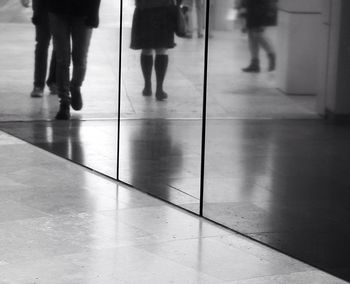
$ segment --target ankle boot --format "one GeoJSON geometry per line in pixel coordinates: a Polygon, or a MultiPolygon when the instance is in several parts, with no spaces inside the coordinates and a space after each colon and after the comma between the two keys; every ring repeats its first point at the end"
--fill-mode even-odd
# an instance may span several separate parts
{"type": "Polygon", "coordinates": [[[252,59],[250,65],[245,68],[242,69],[243,72],[253,73],[257,73],[260,72],[260,64],[259,59],[252,59]]]}
{"type": "Polygon", "coordinates": [[[269,64],[268,69],[269,72],[274,71],[276,67],[276,55],[274,53],[270,53],[269,55],[268,53],[268,60],[269,64]]]}
{"type": "Polygon", "coordinates": [[[167,69],[168,63],[168,55],[162,55],[156,55],[155,62],[155,69],[157,85],[156,94],[156,99],[159,100],[163,100],[167,98],[169,96],[164,92],[163,88],[163,84],[167,69]]]}
{"type": "Polygon", "coordinates": [[[153,64],[153,55],[147,55],[141,54],[140,58],[140,62],[143,75],[145,83],[144,90],[143,88],[142,94],[145,96],[151,96],[152,94],[152,85],[151,81],[153,64]]]}
{"type": "Polygon", "coordinates": [[[70,103],[66,101],[61,101],[60,104],[59,110],[56,115],[55,119],[60,120],[69,120],[70,118],[70,103]]]}

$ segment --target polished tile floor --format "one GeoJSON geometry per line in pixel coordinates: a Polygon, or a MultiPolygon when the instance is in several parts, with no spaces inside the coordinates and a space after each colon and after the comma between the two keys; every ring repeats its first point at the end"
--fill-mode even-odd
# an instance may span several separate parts
{"type": "MultiPolygon", "coordinates": [[[[101,27],[94,32],[86,81],[83,89],[85,106],[81,112],[73,112],[73,120],[69,122],[50,121],[57,109],[57,98],[46,93],[44,98],[36,100],[28,97],[32,87],[34,30],[30,22],[31,9],[23,9],[18,1],[4,0],[0,2],[0,111],[1,129],[23,140],[16,139],[0,131],[0,204],[0,283],[234,283],[238,284],[269,283],[345,283],[338,279],[286,256],[180,210],[142,193],[118,184],[105,176],[115,178],[117,174],[116,134],[118,59],[118,1],[101,1],[101,27]],[[29,142],[59,156],[55,156],[25,142],[29,142]],[[65,159],[74,161],[90,169],[73,164],[65,159]]],[[[348,213],[348,128],[329,128],[319,121],[290,122],[270,121],[265,118],[315,118],[315,97],[289,97],[275,90],[275,74],[263,72],[257,76],[240,73],[240,68],[246,64],[246,37],[236,32],[215,32],[209,46],[208,115],[212,120],[208,125],[209,166],[206,171],[205,215],[210,218],[253,238],[349,280],[348,213]],[[261,122],[236,120],[238,118],[263,118],[261,122]]],[[[133,1],[124,1],[124,19],[123,73],[121,107],[121,145],[119,178],[127,183],[194,212],[198,212],[202,102],[203,40],[177,40],[177,47],[169,53],[171,59],[166,84],[170,100],[160,103],[140,95],[142,81],[139,66],[139,54],[128,48],[133,1]]]]}
{"type": "Polygon", "coordinates": [[[275,251],[162,202],[140,192],[124,186],[18,139],[0,132],[0,185],[1,204],[0,209],[0,283],[48,283],[52,284],[121,283],[229,283],[234,284],[291,283],[340,284],[345,282],[275,251]]]}
{"type": "MultiPolygon", "coordinates": [[[[327,124],[320,120],[207,120],[207,135],[204,189],[204,216],[292,256],[346,279],[350,279],[350,251],[346,241],[350,238],[350,229],[348,225],[349,207],[349,182],[350,156],[348,145],[350,138],[348,126],[336,126],[327,124]]],[[[122,120],[121,124],[119,172],[119,179],[145,192],[193,212],[199,212],[201,146],[200,142],[201,121],[151,120],[122,120]]],[[[69,122],[52,122],[0,123],[0,129],[53,153],[76,162],[111,177],[116,178],[116,121],[71,121],[69,122]]]]}

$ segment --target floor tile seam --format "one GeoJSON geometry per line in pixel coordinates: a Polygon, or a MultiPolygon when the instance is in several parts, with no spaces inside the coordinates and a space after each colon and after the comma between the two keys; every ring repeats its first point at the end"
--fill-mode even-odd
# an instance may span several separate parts
{"type": "MultiPolygon", "coordinates": [[[[190,266],[185,265],[180,262],[175,261],[171,259],[151,252],[142,248],[135,246],[117,246],[110,248],[100,248],[102,249],[95,248],[83,247],[79,248],[83,250],[80,252],[69,253],[61,254],[56,254],[51,257],[43,257],[35,260],[34,262],[42,262],[47,260],[51,261],[59,260],[63,258],[88,255],[92,254],[92,252],[105,251],[112,249],[114,250],[131,248],[139,250],[151,256],[155,256],[160,259],[166,259],[168,262],[184,268],[195,273],[215,279],[216,281],[220,281],[220,279],[216,277],[202,272],[190,266]],[[84,251],[84,249],[88,249],[88,251],[84,251]]],[[[0,272],[1,274],[1,269],[10,266],[18,266],[23,265],[21,266],[31,265],[33,262],[33,260],[26,260],[24,261],[16,262],[0,265],[0,272]]],[[[106,277],[111,277],[113,278],[118,277],[112,272],[106,277]]]]}
{"type": "MultiPolygon", "coordinates": [[[[320,274],[322,276],[327,276],[331,278],[339,280],[339,281],[339,284],[342,283],[348,283],[343,280],[333,275],[321,270],[314,268],[316,269],[313,269],[305,271],[300,271],[288,273],[285,273],[270,275],[256,277],[245,279],[244,278],[243,281],[250,280],[254,281],[261,280],[263,281],[271,277],[275,278],[276,277],[286,277],[296,275],[302,275],[316,272],[320,274]]],[[[243,280],[235,280],[232,282],[232,279],[231,281],[225,282],[223,283],[234,284],[239,284],[241,283],[239,282],[243,280]]],[[[338,282],[334,282],[333,284],[334,284],[338,283],[338,282]]],[[[260,282],[256,282],[254,283],[258,283],[260,282]]]]}
{"type": "MultiPolygon", "coordinates": [[[[165,259],[169,262],[181,267],[183,267],[195,273],[195,274],[199,274],[201,276],[206,276],[206,277],[214,279],[216,281],[221,281],[219,282],[220,284],[223,280],[219,278],[214,275],[209,274],[204,271],[200,269],[195,268],[195,266],[186,265],[180,261],[177,261],[170,258],[166,256],[158,254],[142,248],[143,247],[139,248],[136,245],[136,248],[140,249],[144,252],[150,255],[157,256],[155,257],[165,259]]],[[[148,245],[143,245],[146,246],[148,245]]]]}

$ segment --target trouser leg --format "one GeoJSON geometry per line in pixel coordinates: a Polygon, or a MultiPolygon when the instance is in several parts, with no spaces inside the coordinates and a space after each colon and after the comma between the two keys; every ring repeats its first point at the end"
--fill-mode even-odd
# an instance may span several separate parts
{"type": "Polygon", "coordinates": [[[53,38],[54,45],[54,49],[56,53],[56,80],[58,89],[58,93],[61,103],[68,104],[68,106],[70,101],[69,94],[69,85],[70,73],[69,69],[70,67],[71,47],[70,43],[71,27],[69,18],[61,16],[54,14],[50,14],[50,22],[53,38]]]}
{"type": "Polygon", "coordinates": [[[71,86],[75,88],[80,88],[82,85],[85,78],[87,67],[87,62],[88,54],[92,33],[92,28],[87,27],[85,23],[83,18],[74,18],[72,22],[72,53],[73,71],[71,83],[71,86]]]}
{"type": "Polygon", "coordinates": [[[46,21],[43,19],[40,24],[36,25],[35,28],[36,36],[35,55],[34,78],[34,86],[37,87],[44,88],[47,71],[47,66],[48,50],[51,36],[50,31],[48,20],[46,21]]]}

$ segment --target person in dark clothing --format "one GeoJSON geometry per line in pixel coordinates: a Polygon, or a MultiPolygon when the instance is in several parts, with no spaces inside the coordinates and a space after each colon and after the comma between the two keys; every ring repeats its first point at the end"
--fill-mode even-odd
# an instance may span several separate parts
{"type": "Polygon", "coordinates": [[[57,79],[58,93],[60,100],[60,106],[56,116],[57,120],[66,120],[70,119],[70,105],[75,110],[80,110],[83,105],[81,91],[81,87],[84,80],[87,66],[87,57],[93,28],[97,28],[99,23],[99,12],[100,0],[37,0],[41,9],[44,2],[47,2],[49,14],[50,27],[52,32],[57,65],[56,74],[57,79]],[[70,66],[71,58],[73,63],[72,79],[70,81],[70,66]]]}
{"type": "Polygon", "coordinates": [[[275,70],[276,64],[276,54],[270,39],[266,36],[265,31],[266,27],[271,26],[275,26],[277,23],[277,0],[242,0],[239,9],[241,10],[241,14],[245,19],[246,25],[245,29],[248,33],[249,46],[251,57],[251,61],[248,67],[241,69],[245,72],[254,72],[252,73],[260,72],[260,66],[259,55],[260,47],[266,51],[269,63],[268,71],[272,71],[275,70]]]}
{"type": "MultiPolygon", "coordinates": [[[[45,1],[39,3],[38,0],[32,0],[32,4],[33,12],[32,22],[35,26],[36,42],[35,48],[34,71],[34,85],[33,89],[31,93],[31,97],[42,97],[44,92],[45,82],[47,71],[48,51],[51,39],[51,33],[49,25],[49,20],[47,6],[45,1]],[[42,7],[37,6],[42,4],[42,7]]],[[[56,69],[55,50],[53,49],[51,56],[51,60],[49,70],[49,75],[45,84],[49,87],[50,93],[54,95],[57,94],[57,88],[55,74],[56,69]]],[[[30,4],[30,0],[21,0],[21,4],[25,7],[29,7],[30,4]]]]}
{"type": "Polygon", "coordinates": [[[154,64],[157,85],[155,96],[157,100],[164,100],[168,97],[167,93],[163,90],[163,86],[168,64],[168,60],[167,49],[175,47],[174,36],[174,25],[175,21],[174,16],[174,4],[173,0],[136,0],[136,6],[133,18],[130,48],[137,50],[141,50],[140,61],[142,71],[145,83],[143,91],[144,96],[152,96],[152,85],[151,81],[153,65],[154,64]],[[155,59],[153,59],[153,51],[155,51],[155,59]]]}

